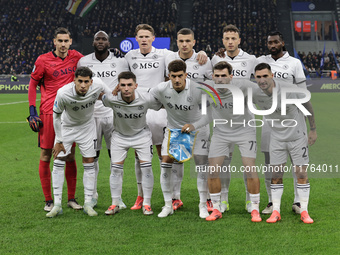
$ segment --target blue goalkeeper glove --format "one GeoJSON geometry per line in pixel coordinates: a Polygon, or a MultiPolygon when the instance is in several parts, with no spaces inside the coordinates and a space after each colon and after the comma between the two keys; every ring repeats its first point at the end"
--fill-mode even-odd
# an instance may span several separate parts
{"type": "Polygon", "coordinates": [[[34,132],[39,132],[39,128],[44,126],[40,118],[37,113],[36,108],[35,106],[31,105],[29,109],[30,114],[31,115],[27,117],[27,121],[28,121],[31,128],[34,132]]]}

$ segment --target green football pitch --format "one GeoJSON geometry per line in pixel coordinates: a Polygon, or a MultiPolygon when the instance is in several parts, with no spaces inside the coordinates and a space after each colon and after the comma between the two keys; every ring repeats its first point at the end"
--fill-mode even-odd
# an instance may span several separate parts
{"type": "MultiPolygon", "coordinates": [[[[270,216],[262,215],[263,221],[259,223],[251,223],[249,214],[245,210],[245,195],[243,181],[238,174],[232,178],[229,195],[230,211],[223,213],[223,218],[215,222],[208,222],[198,217],[198,205],[199,201],[195,178],[190,173],[190,163],[186,163],[181,198],[185,205],[171,216],[161,219],[157,217],[164,203],[159,181],[160,166],[156,155],[153,161],[153,167],[155,182],[152,200],[152,208],[155,214],[151,216],[144,216],[141,211],[124,210],[113,216],[107,216],[103,214],[111,203],[109,184],[109,159],[107,153],[103,150],[100,157],[100,171],[98,179],[99,202],[96,211],[100,214],[96,217],[90,217],[81,211],[74,211],[67,207],[66,182],[64,186],[63,214],[53,219],[47,219],[43,210],[44,200],[39,178],[38,169],[40,150],[37,146],[37,134],[31,131],[25,119],[28,115],[27,94],[0,94],[0,131],[1,135],[0,158],[0,254],[290,254],[340,254],[340,224],[339,215],[340,179],[335,167],[340,165],[339,155],[340,143],[339,138],[340,124],[339,111],[340,93],[312,93],[312,101],[316,117],[318,140],[309,150],[312,167],[310,177],[311,189],[309,212],[315,223],[310,225],[304,224],[300,221],[300,217],[292,212],[291,207],[293,200],[293,184],[291,173],[287,173],[281,207],[282,220],[275,224],[269,224],[264,221],[270,216]]],[[[135,201],[137,192],[134,168],[134,158],[131,150],[124,168],[123,199],[129,209],[135,201]]],[[[82,205],[84,199],[82,179],[83,171],[79,149],[77,149],[78,180],[76,196],[82,205]]],[[[263,179],[261,179],[261,210],[267,205],[267,197],[263,179]]],[[[232,165],[241,166],[240,155],[235,149],[232,165]]],[[[263,155],[258,151],[257,165],[263,164],[263,155]]],[[[258,147],[260,142],[258,131],[258,147]]]]}

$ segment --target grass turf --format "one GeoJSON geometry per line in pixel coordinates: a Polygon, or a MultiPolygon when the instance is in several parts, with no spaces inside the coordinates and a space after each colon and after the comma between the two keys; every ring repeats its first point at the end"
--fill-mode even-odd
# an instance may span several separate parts
{"type": "MultiPolygon", "coordinates": [[[[291,253],[302,254],[340,254],[340,223],[338,219],[340,188],[339,173],[311,174],[311,194],[309,207],[310,215],[316,222],[311,225],[303,224],[291,210],[293,198],[293,184],[290,173],[286,174],[285,188],[282,200],[281,211],[282,221],[276,224],[268,224],[264,221],[270,216],[262,216],[263,223],[250,223],[250,216],[244,209],[244,189],[243,180],[239,178],[232,178],[229,197],[230,211],[223,214],[223,218],[215,222],[208,222],[198,217],[198,196],[195,179],[189,174],[189,163],[186,163],[185,172],[182,188],[182,199],[185,206],[171,216],[160,220],[157,216],[164,204],[159,182],[159,165],[157,157],[153,157],[155,182],[152,200],[152,207],[155,214],[151,216],[144,216],[141,211],[122,210],[119,214],[105,217],[104,212],[111,203],[109,184],[109,158],[103,149],[100,158],[100,171],[98,181],[99,200],[97,210],[100,216],[91,218],[80,211],[74,211],[67,207],[66,183],[64,189],[63,204],[64,214],[52,219],[47,219],[43,210],[44,200],[39,180],[38,167],[40,150],[37,146],[37,135],[30,130],[25,120],[28,114],[28,103],[5,104],[8,103],[26,101],[28,95],[12,94],[0,94],[0,130],[1,134],[0,159],[1,166],[0,177],[0,254],[47,254],[51,252],[61,254],[100,254],[107,253],[130,254],[213,254],[224,253],[281,254],[291,253]]],[[[332,165],[335,172],[335,165],[339,165],[339,139],[338,130],[340,120],[337,116],[337,107],[340,97],[340,93],[313,93],[312,99],[317,121],[318,140],[309,150],[311,163],[332,165]]],[[[124,168],[123,200],[130,208],[133,204],[137,194],[134,170],[134,156],[130,152],[124,168]]],[[[77,150],[78,180],[76,196],[81,204],[83,203],[82,166],[78,148],[77,150]]],[[[267,200],[263,179],[261,179],[261,210],[265,207],[267,200]]],[[[239,167],[241,163],[239,153],[235,150],[232,164],[239,167]]],[[[257,164],[261,164],[263,160],[262,153],[258,152],[257,164]]]]}

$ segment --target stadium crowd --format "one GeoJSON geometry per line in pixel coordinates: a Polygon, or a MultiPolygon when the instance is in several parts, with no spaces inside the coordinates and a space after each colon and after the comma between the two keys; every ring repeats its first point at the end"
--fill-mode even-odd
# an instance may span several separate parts
{"type": "MultiPolygon", "coordinates": [[[[123,0],[113,1],[105,0],[99,1],[92,12],[96,15],[89,15],[83,19],[71,14],[65,9],[69,0],[58,0],[51,4],[45,1],[37,0],[28,2],[24,0],[12,0],[6,1],[2,0],[0,14],[1,47],[0,54],[0,74],[30,74],[34,66],[34,62],[39,55],[53,49],[52,37],[52,31],[61,26],[68,27],[73,37],[73,44],[77,43],[79,36],[91,37],[99,30],[107,31],[110,37],[122,37],[134,35],[135,24],[144,23],[152,25],[155,29],[156,36],[165,37],[170,37],[173,43],[178,27],[178,15],[179,1],[173,0],[156,0],[152,1],[138,0],[123,0]]],[[[228,4],[217,0],[206,2],[195,0],[193,4],[192,28],[197,40],[195,47],[195,51],[204,50],[211,57],[222,45],[221,36],[223,27],[229,24],[237,24],[242,34],[241,48],[245,51],[258,57],[267,53],[266,40],[267,34],[271,31],[277,30],[277,19],[276,2],[271,0],[262,0],[254,2],[243,0],[228,0],[228,4]]],[[[309,72],[314,72],[319,75],[322,53],[311,53],[299,52],[300,57],[309,72]]],[[[336,65],[332,53],[325,54],[325,65],[322,70],[336,70],[336,65]]],[[[340,61],[340,54],[336,52],[336,56],[340,61]]]]}

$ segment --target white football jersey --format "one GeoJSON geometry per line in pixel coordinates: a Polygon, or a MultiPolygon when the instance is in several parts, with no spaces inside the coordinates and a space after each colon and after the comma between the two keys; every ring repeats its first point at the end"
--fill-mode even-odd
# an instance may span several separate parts
{"type": "Polygon", "coordinates": [[[307,88],[306,87],[305,83],[306,79],[301,62],[301,61],[296,58],[290,56],[288,52],[285,52],[283,56],[280,58],[276,60],[273,59],[271,55],[260,56],[257,60],[257,64],[262,63],[266,63],[270,65],[275,78],[277,79],[281,79],[289,83],[291,83],[295,84],[300,87],[305,88],[307,88]],[[300,83],[303,86],[299,86],[300,83]]]}
{"type": "MultiPolygon", "coordinates": [[[[190,58],[185,60],[186,66],[187,64],[187,68],[186,72],[188,73],[187,79],[188,78],[197,82],[202,82],[207,79],[211,80],[212,78],[212,65],[210,60],[208,57],[208,61],[203,65],[200,65],[197,60],[197,57],[198,53],[196,53],[193,49],[193,54],[190,58]]],[[[179,56],[179,52],[173,52],[167,56],[165,61],[166,69],[166,75],[168,76],[169,72],[167,66],[168,68],[169,63],[173,61],[174,60],[184,60],[179,56]]]]}
{"type": "MultiPolygon", "coordinates": [[[[84,66],[89,68],[93,71],[94,77],[100,78],[112,91],[118,83],[118,75],[122,72],[129,71],[128,62],[123,58],[119,58],[115,57],[113,53],[109,51],[109,56],[102,62],[97,59],[94,52],[85,56],[80,59],[76,67],[84,66]]],[[[109,108],[103,106],[101,100],[96,101],[94,116],[97,117],[108,117],[113,115],[112,110],[109,108]]]]}
{"type": "Polygon", "coordinates": [[[162,103],[167,112],[168,128],[182,128],[182,126],[188,123],[193,123],[199,120],[202,116],[200,106],[201,106],[202,92],[199,85],[189,79],[186,79],[186,84],[185,89],[178,93],[173,87],[171,80],[161,83],[155,87],[150,90],[150,93],[158,100],[162,103]]]}
{"type": "Polygon", "coordinates": [[[156,86],[160,83],[164,81],[165,73],[165,59],[172,51],[165,49],[157,49],[153,47],[152,48],[151,52],[145,55],[141,54],[140,49],[131,50],[124,56],[129,65],[131,71],[136,75],[137,79],[138,88],[148,89],[156,86]]]}
{"type": "Polygon", "coordinates": [[[239,54],[233,58],[228,57],[226,50],[225,52],[225,56],[226,57],[222,58],[216,55],[214,55],[211,61],[211,62],[213,66],[219,62],[221,61],[225,61],[229,63],[233,68],[232,74],[234,79],[241,78],[251,79],[251,74],[254,73],[254,69],[256,65],[256,57],[245,52],[241,49],[239,49],[239,54]]]}
{"type": "Polygon", "coordinates": [[[159,110],[163,105],[153,97],[149,92],[143,91],[139,91],[135,90],[135,100],[129,103],[125,102],[122,98],[120,93],[116,96],[112,96],[112,94],[104,95],[102,99],[104,105],[113,109],[114,115],[114,125],[115,131],[123,135],[128,136],[132,136],[140,132],[147,127],[146,120],[146,114],[148,109],[159,110]]]}
{"type": "MultiPolygon", "coordinates": [[[[208,97],[210,103],[210,107],[212,116],[215,121],[215,125],[213,128],[214,133],[226,135],[236,137],[242,137],[248,134],[255,134],[256,130],[252,121],[250,121],[254,119],[254,115],[249,111],[247,106],[248,88],[255,89],[258,87],[256,84],[248,80],[232,79],[230,85],[237,87],[242,90],[244,97],[244,115],[233,114],[234,108],[234,101],[233,103],[234,96],[230,90],[222,91],[217,88],[215,88],[217,92],[221,99],[222,105],[216,95],[212,93],[216,102],[212,102],[212,98],[208,97]]],[[[214,82],[208,83],[214,87],[215,86],[214,82]]],[[[229,85],[225,85],[227,89],[229,85]]]]}
{"type": "Polygon", "coordinates": [[[111,90],[98,78],[94,77],[93,82],[85,96],[81,96],[76,93],[75,86],[74,82],[67,84],[58,90],[56,98],[54,104],[53,108],[53,112],[60,114],[62,113],[62,123],[63,127],[72,127],[76,126],[85,125],[92,122],[94,117],[93,115],[95,103],[98,98],[100,93],[103,91],[106,93],[111,93],[111,90]]]}
{"type": "MultiPolygon", "coordinates": [[[[297,140],[302,136],[307,134],[307,130],[305,118],[302,112],[293,104],[287,104],[287,110],[286,115],[282,115],[281,110],[281,87],[291,87],[295,85],[276,79],[275,82],[275,86],[277,89],[277,107],[273,113],[265,116],[265,119],[263,120],[268,122],[269,126],[272,130],[271,134],[276,140],[285,142],[297,140]]],[[[269,96],[264,93],[258,86],[257,88],[253,90],[253,102],[256,103],[261,110],[269,110],[272,106],[273,100],[273,96],[269,96]]],[[[298,98],[297,93],[287,93],[287,98],[291,99],[298,98]]]]}

